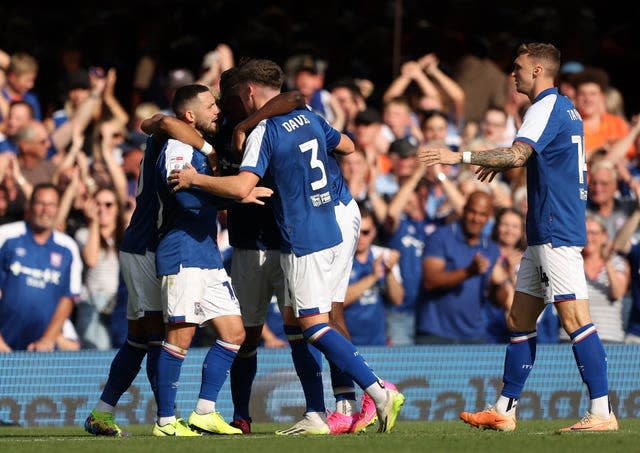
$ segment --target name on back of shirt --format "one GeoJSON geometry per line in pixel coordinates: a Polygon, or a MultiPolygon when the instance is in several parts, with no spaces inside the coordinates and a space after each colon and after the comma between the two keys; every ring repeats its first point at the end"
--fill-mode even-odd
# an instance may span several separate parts
{"type": "Polygon", "coordinates": [[[298,128],[303,126],[306,124],[312,124],[304,114],[300,114],[280,124],[287,132],[291,132],[298,128]]]}

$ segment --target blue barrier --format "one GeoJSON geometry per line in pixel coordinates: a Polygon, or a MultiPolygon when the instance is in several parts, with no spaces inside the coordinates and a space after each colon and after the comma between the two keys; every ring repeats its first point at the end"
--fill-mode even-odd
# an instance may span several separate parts
{"type": "MultiPolygon", "coordinates": [[[[461,410],[480,410],[493,403],[500,389],[505,345],[454,345],[449,346],[359,347],[360,351],[378,375],[397,384],[407,398],[400,420],[453,420],[461,410]]],[[[20,352],[0,356],[0,419],[16,421],[25,426],[56,426],[81,424],[98,399],[115,352],[82,351],[71,353],[32,353],[20,352]]],[[[588,407],[588,395],[575,364],[570,344],[539,345],[536,362],[518,406],[518,419],[578,418],[588,407]]],[[[287,350],[259,349],[258,372],[252,392],[251,413],[255,422],[293,422],[303,414],[304,398],[287,350]]],[[[640,418],[640,345],[606,345],[612,404],[619,418],[640,418]]],[[[147,382],[143,364],[142,370],[129,391],[121,398],[116,415],[118,421],[124,424],[152,423],[155,415],[155,403],[147,382]]],[[[188,416],[198,397],[202,361],[207,351],[204,347],[190,350],[183,366],[178,393],[177,410],[183,416],[188,416]]],[[[228,379],[220,394],[217,407],[227,420],[233,415],[228,379]]],[[[325,398],[328,408],[334,408],[328,365],[324,365],[325,398]]]]}

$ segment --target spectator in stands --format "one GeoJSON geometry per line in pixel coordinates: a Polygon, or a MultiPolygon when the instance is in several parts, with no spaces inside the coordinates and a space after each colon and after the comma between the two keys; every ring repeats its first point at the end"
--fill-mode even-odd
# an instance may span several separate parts
{"type": "Polygon", "coordinates": [[[0,141],[0,152],[12,152],[17,155],[18,150],[15,136],[18,130],[34,119],[33,108],[29,103],[23,100],[18,101],[12,101],[9,105],[5,123],[4,133],[5,137],[4,140],[0,141]]]}
{"type": "Polygon", "coordinates": [[[489,148],[494,148],[504,146],[511,146],[515,135],[507,136],[507,130],[508,116],[505,110],[501,108],[491,107],[484,112],[480,126],[480,138],[486,142],[489,148]]]}
{"type": "Polygon", "coordinates": [[[31,194],[32,186],[22,174],[16,155],[9,153],[0,153],[0,184],[5,188],[8,205],[3,219],[3,223],[7,223],[15,221],[24,220],[24,212],[26,203],[31,194]]]}
{"type": "Polygon", "coordinates": [[[85,215],[88,220],[88,226],[79,229],[75,234],[75,238],[79,245],[85,268],[81,298],[76,307],[76,325],[83,348],[111,349],[112,345],[110,332],[111,324],[111,315],[116,305],[119,282],[119,270],[118,251],[125,227],[123,217],[123,210],[115,190],[110,188],[99,188],[93,197],[86,202],[84,207],[85,215]]]}
{"type": "MultiPolygon", "coordinates": [[[[640,344],[640,242],[633,239],[634,232],[636,232],[640,223],[640,201],[639,201],[635,209],[630,215],[625,223],[615,237],[613,249],[626,257],[630,269],[631,281],[631,292],[632,302],[626,326],[626,334],[624,339],[625,343],[640,344]]],[[[640,185],[636,183],[633,188],[636,195],[636,199],[640,200],[640,189],[640,185]]]]}
{"type": "Polygon", "coordinates": [[[316,59],[310,55],[303,55],[295,70],[293,89],[300,91],[307,105],[309,105],[314,112],[326,119],[329,123],[333,124],[336,119],[336,113],[342,112],[335,112],[331,105],[332,99],[332,95],[324,86],[324,71],[327,63],[316,59]]]}
{"type": "Polygon", "coordinates": [[[587,213],[594,213],[599,215],[603,220],[607,227],[607,232],[609,237],[614,237],[625,222],[635,206],[635,201],[629,199],[625,200],[617,198],[618,184],[618,175],[614,164],[607,159],[600,159],[589,167],[588,189],[587,213]]]}
{"type": "Polygon", "coordinates": [[[383,100],[387,102],[396,97],[404,97],[409,100],[409,104],[413,112],[436,110],[443,112],[446,116],[447,122],[446,144],[455,148],[460,144],[459,130],[463,122],[464,114],[465,94],[460,86],[440,68],[438,57],[432,53],[422,56],[418,61],[408,61],[402,65],[400,75],[394,79],[383,96],[383,100]]]}
{"type": "Polygon", "coordinates": [[[507,277],[500,267],[495,265],[500,255],[499,247],[489,238],[482,236],[482,231],[492,215],[492,203],[491,196],[485,192],[477,191],[470,196],[465,206],[462,220],[439,228],[427,241],[423,257],[423,296],[417,307],[417,333],[416,342],[421,344],[472,343],[484,343],[486,339],[486,327],[483,315],[483,306],[492,296],[492,302],[502,306],[506,304],[508,292],[503,290],[507,277]]]}
{"type": "Polygon", "coordinates": [[[76,243],[72,238],[53,229],[59,203],[59,194],[54,185],[45,183],[35,186],[28,206],[26,220],[3,225],[0,230],[0,351],[24,350],[46,352],[54,350],[65,320],[69,318],[80,289],[82,266],[76,243]]]}
{"type": "Polygon", "coordinates": [[[433,109],[435,110],[428,110],[422,111],[420,116],[421,118],[420,126],[423,136],[423,142],[426,143],[439,144],[449,146],[447,142],[447,138],[449,118],[443,111],[433,109]]]}
{"type": "Polygon", "coordinates": [[[585,69],[582,63],[575,61],[568,61],[561,65],[558,77],[558,82],[559,92],[563,95],[568,97],[575,106],[576,103],[576,92],[575,79],[576,75],[585,69]]]}
{"type": "Polygon", "coordinates": [[[377,232],[372,213],[361,207],[360,211],[361,215],[360,233],[348,287],[344,302],[344,315],[348,330],[351,336],[351,340],[354,345],[385,345],[387,341],[385,333],[385,303],[396,306],[401,304],[404,296],[404,291],[398,263],[400,252],[385,247],[381,247],[373,244],[377,232]]]}
{"type": "Polygon", "coordinates": [[[390,141],[402,139],[412,139],[421,142],[423,138],[419,126],[417,118],[413,112],[407,99],[403,97],[394,97],[385,101],[382,114],[385,127],[385,133],[390,141]]]}
{"type": "Polygon", "coordinates": [[[126,175],[121,165],[124,140],[126,131],[124,125],[116,120],[101,121],[97,124],[93,134],[92,149],[91,153],[93,158],[90,166],[91,176],[99,186],[112,186],[116,191],[120,203],[124,203],[128,198],[128,187],[126,175]]]}
{"type": "Polygon", "coordinates": [[[40,102],[38,96],[33,90],[39,71],[39,65],[35,58],[30,54],[23,52],[12,54],[9,65],[6,70],[6,84],[2,89],[2,94],[3,98],[10,102],[13,101],[23,100],[29,103],[33,109],[34,118],[41,121],[43,117],[40,102]]]}
{"type": "Polygon", "coordinates": [[[419,163],[411,176],[401,185],[399,190],[390,202],[387,217],[384,226],[385,234],[389,238],[386,245],[399,253],[399,264],[404,290],[404,295],[401,305],[387,304],[385,313],[387,337],[389,345],[402,345],[415,344],[415,313],[422,285],[422,261],[423,251],[429,235],[436,227],[426,219],[425,207],[428,194],[428,189],[424,180],[425,166],[419,163]]]}
{"type": "Polygon", "coordinates": [[[497,213],[492,231],[491,238],[499,247],[500,255],[497,265],[502,267],[508,276],[504,283],[504,290],[508,291],[504,306],[496,306],[492,304],[486,304],[488,342],[497,343],[509,343],[509,332],[506,322],[506,317],[510,308],[515,288],[517,271],[524,252],[526,248],[525,221],[524,216],[514,208],[504,208],[497,213]]]}
{"type": "MultiPolygon", "coordinates": [[[[612,243],[609,238],[604,220],[596,214],[589,214],[586,218],[587,243],[582,251],[585,273],[589,295],[589,309],[593,323],[597,328],[602,341],[612,343],[622,343],[624,339],[622,299],[628,289],[630,277],[629,272],[625,259],[615,253],[612,243]]],[[[560,340],[569,341],[569,336],[564,332],[560,332],[560,340]]]]}
{"type": "Polygon", "coordinates": [[[358,113],[366,109],[366,103],[362,94],[354,79],[346,77],[338,80],[332,83],[329,88],[331,95],[331,106],[335,116],[331,124],[336,129],[352,138],[355,130],[355,119],[358,113]]]}
{"type": "Polygon", "coordinates": [[[388,153],[391,163],[391,170],[388,174],[378,176],[376,183],[376,190],[380,195],[391,197],[396,193],[401,183],[413,173],[417,163],[417,159],[416,155],[419,143],[416,139],[412,137],[394,140],[389,147],[388,153]]]}
{"type": "MultiPolygon", "coordinates": [[[[587,161],[589,161],[591,154],[599,148],[610,146],[629,132],[629,126],[625,118],[606,112],[605,94],[609,84],[609,77],[605,70],[598,68],[587,68],[575,76],[574,81],[576,88],[576,107],[583,120],[584,126],[584,145],[587,161]]],[[[629,158],[633,156],[636,148],[632,146],[626,151],[629,158]]]]}
{"type": "Polygon", "coordinates": [[[372,170],[377,175],[387,174],[391,168],[391,163],[387,153],[388,151],[390,142],[383,132],[383,122],[380,114],[376,109],[370,108],[357,112],[354,122],[354,132],[353,141],[357,148],[363,150],[365,154],[367,163],[372,170]]]}
{"type": "Polygon", "coordinates": [[[40,183],[51,183],[57,168],[53,162],[47,159],[47,153],[51,143],[48,132],[43,123],[37,120],[31,120],[29,123],[18,130],[15,135],[18,152],[17,158],[21,171],[27,182],[34,186],[40,183]]]}
{"type": "Polygon", "coordinates": [[[339,165],[344,178],[353,197],[357,202],[373,212],[376,224],[382,224],[387,214],[387,203],[384,199],[377,191],[375,185],[376,181],[375,176],[375,166],[369,166],[366,159],[365,153],[361,149],[357,148],[355,152],[339,158],[339,165]]]}

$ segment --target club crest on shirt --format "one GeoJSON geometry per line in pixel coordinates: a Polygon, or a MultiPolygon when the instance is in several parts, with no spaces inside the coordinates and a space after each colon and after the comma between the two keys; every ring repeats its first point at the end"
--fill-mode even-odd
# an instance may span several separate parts
{"type": "Polygon", "coordinates": [[[50,255],[50,262],[51,266],[59,268],[62,264],[62,254],[56,252],[52,252],[50,255]]]}
{"type": "Polygon", "coordinates": [[[16,254],[16,256],[21,257],[26,256],[26,249],[22,247],[17,247],[15,252],[16,254]]]}

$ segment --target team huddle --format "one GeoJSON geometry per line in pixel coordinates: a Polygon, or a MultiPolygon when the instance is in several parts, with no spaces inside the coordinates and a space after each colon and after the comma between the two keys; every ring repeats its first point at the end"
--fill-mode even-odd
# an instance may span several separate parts
{"type": "MultiPolygon", "coordinates": [[[[137,374],[143,358],[147,356],[147,373],[158,407],[154,436],[196,436],[202,433],[247,434],[252,430],[249,402],[257,365],[256,353],[270,298],[276,293],[297,374],[304,392],[306,408],[302,421],[275,434],[296,435],[359,433],[378,420],[378,432],[391,432],[405,399],[394,385],[377,376],[350,341],[342,311],[360,226],[360,212],[342,178],[335,156],[354,152],[354,143],[288,93],[280,94],[285,74],[270,60],[251,60],[222,74],[219,104],[207,86],[188,85],[177,90],[173,102],[174,118],[157,114],[142,125],[149,136],[138,187],[137,206],[121,247],[121,267],[129,292],[129,339],[115,357],[102,396],[84,426],[92,434],[116,436],[123,434],[113,419],[114,408],[137,374]],[[218,338],[204,359],[199,399],[187,421],[175,416],[175,403],[181,368],[198,325],[211,321],[218,338]],[[233,247],[231,275],[226,274],[217,244],[217,210],[228,209],[230,242],[233,247]],[[216,399],[229,373],[234,411],[230,424],[216,410],[216,399]],[[321,370],[323,354],[330,365],[336,408],[326,416],[321,370]],[[356,401],[356,383],[365,393],[359,409],[356,401]],[[212,137],[215,149],[203,137],[212,137]],[[218,122],[222,110],[225,122],[218,122]]],[[[511,338],[507,348],[501,394],[492,408],[477,413],[463,412],[459,417],[469,425],[503,431],[515,431],[517,403],[536,357],[536,320],[547,304],[553,304],[572,342],[575,359],[591,398],[590,410],[579,422],[560,431],[611,431],[619,428],[609,402],[606,354],[589,314],[587,290],[580,251],[585,243],[585,198],[586,166],[582,145],[583,125],[572,104],[553,86],[561,54],[550,45],[534,43],[520,46],[512,74],[519,92],[527,95],[532,103],[511,146],[479,152],[454,152],[444,148],[420,148],[419,157],[428,164],[477,164],[479,180],[490,180],[503,169],[527,166],[527,230],[528,246],[519,269],[513,304],[508,319],[511,338]]]]}
{"type": "Polygon", "coordinates": [[[129,334],[127,343],[116,355],[102,397],[84,427],[94,434],[121,435],[113,419],[113,409],[134,378],[146,353],[148,376],[158,407],[154,436],[194,436],[202,433],[235,434],[250,433],[249,404],[251,385],[256,373],[256,353],[270,298],[277,294],[294,364],[305,394],[306,408],[303,420],[277,434],[287,435],[359,432],[378,420],[380,432],[391,432],[405,397],[392,385],[377,377],[350,341],[337,305],[344,300],[359,227],[359,211],[329,153],[351,153],[354,149],[352,141],[329,126],[326,121],[284,95],[278,97],[285,77],[280,68],[269,60],[253,60],[226,72],[221,81],[221,104],[226,120],[218,132],[219,106],[208,87],[190,84],[177,90],[173,102],[174,118],[157,115],[142,125],[149,134],[137,195],[138,205],[121,246],[121,264],[130,295],[128,304],[129,334]],[[195,408],[187,420],[176,418],[174,408],[181,367],[198,325],[211,321],[218,338],[205,357],[200,394],[195,408]],[[217,243],[217,209],[228,209],[230,238],[234,250],[230,277],[224,269],[217,243]],[[325,355],[330,364],[337,409],[326,417],[319,352],[325,355]],[[215,402],[228,373],[230,377],[234,410],[233,420],[229,425],[216,410],[215,402]],[[234,153],[230,138],[234,126],[242,119],[253,129],[241,154],[234,153]],[[355,382],[366,392],[361,409],[357,410],[355,382]],[[203,138],[215,135],[217,155],[203,138]],[[219,165],[225,176],[213,176],[219,165]],[[245,118],[273,100],[270,104],[251,117],[245,118]]]}

